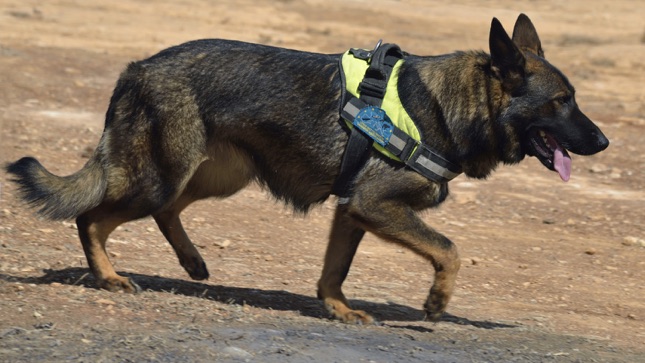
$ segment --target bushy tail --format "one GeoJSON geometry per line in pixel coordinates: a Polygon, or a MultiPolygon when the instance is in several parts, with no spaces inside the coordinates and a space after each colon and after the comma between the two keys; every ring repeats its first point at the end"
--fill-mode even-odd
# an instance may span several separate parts
{"type": "Polygon", "coordinates": [[[54,220],[72,219],[100,204],[103,198],[106,188],[106,182],[103,169],[95,155],[85,165],[82,169],[71,175],[63,177],[57,176],[47,171],[35,158],[25,157],[6,166],[7,171],[16,177],[11,180],[18,184],[21,197],[33,207],[39,208],[38,213],[47,218],[54,220]]]}

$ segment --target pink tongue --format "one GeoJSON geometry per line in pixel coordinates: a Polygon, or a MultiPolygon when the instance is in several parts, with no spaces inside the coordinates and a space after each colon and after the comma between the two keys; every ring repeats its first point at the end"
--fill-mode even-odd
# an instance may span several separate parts
{"type": "Polygon", "coordinates": [[[554,168],[559,174],[562,180],[566,182],[570,179],[571,169],[571,159],[567,152],[562,147],[552,136],[547,133],[546,138],[548,142],[550,147],[553,151],[554,155],[552,160],[554,168]]]}
{"type": "Polygon", "coordinates": [[[554,152],[553,162],[554,168],[559,174],[562,180],[566,182],[570,179],[571,169],[571,165],[572,161],[569,155],[563,152],[563,148],[558,144],[554,152]]]}

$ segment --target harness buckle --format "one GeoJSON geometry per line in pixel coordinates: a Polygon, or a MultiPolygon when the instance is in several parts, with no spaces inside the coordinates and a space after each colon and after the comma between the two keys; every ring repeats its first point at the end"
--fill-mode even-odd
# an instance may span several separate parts
{"type": "Polygon", "coordinates": [[[377,51],[381,46],[382,44],[382,39],[379,39],[379,40],[376,44],[373,50],[368,53],[367,63],[371,63],[372,57],[377,51]]]}
{"type": "Polygon", "coordinates": [[[354,55],[355,57],[366,61],[368,64],[371,63],[372,57],[381,46],[382,44],[382,39],[379,39],[379,40],[373,49],[370,51],[364,49],[358,48],[352,48],[350,49],[350,53],[354,55]]]}

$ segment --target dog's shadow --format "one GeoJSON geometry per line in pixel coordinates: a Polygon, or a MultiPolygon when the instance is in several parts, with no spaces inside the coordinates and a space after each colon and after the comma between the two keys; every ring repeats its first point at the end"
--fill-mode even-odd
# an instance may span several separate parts
{"type": "MultiPolygon", "coordinates": [[[[314,297],[294,293],[282,290],[268,290],[215,285],[177,279],[131,273],[120,274],[133,278],[144,291],[162,292],[217,301],[222,303],[253,306],[258,308],[282,311],[295,311],[304,316],[318,318],[328,318],[320,301],[314,297]]],[[[22,277],[0,274],[0,280],[32,284],[46,284],[57,283],[95,288],[94,279],[87,269],[81,268],[68,268],[60,270],[45,269],[43,276],[29,277],[22,277]]],[[[386,303],[376,303],[360,300],[351,300],[352,306],[357,309],[368,311],[379,321],[412,322],[422,321],[425,315],[423,311],[406,306],[390,302],[386,303]]],[[[486,321],[475,321],[445,313],[441,321],[462,325],[468,325],[484,329],[513,328],[517,326],[486,321]]],[[[429,332],[434,331],[424,326],[414,325],[390,325],[390,327],[429,332]]]]}

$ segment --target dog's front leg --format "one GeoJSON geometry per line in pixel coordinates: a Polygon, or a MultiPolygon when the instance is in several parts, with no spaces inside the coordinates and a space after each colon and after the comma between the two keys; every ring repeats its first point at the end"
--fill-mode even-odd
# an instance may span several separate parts
{"type": "Polygon", "coordinates": [[[427,320],[435,321],[439,320],[445,310],[454,290],[456,279],[460,266],[460,261],[456,246],[447,238],[425,224],[417,215],[415,211],[406,200],[405,196],[396,197],[388,199],[380,198],[374,198],[374,193],[364,196],[359,193],[354,200],[354,208],[350,208],[350,214],[353,220],[358,221],[361,227],[385,240],[393,242],[408,248],[425,258],[432,264],[435,270],[434,282],[424,306],[427,320]]]}
{"type": "Polygon", "coordinates": [[[348,214],[346,206],[340,205],[336,210],[326,253],[322,275],[318,283],[318,298],[322,300],[327,309],[333,317],[347,323],[366,324],[373,323],[374,319],[363,311],[351,309],[347,300],[341,290],[341,286],[347,275],[358,246],[364,234],[364,230],[357,226],[348,214]]]}

